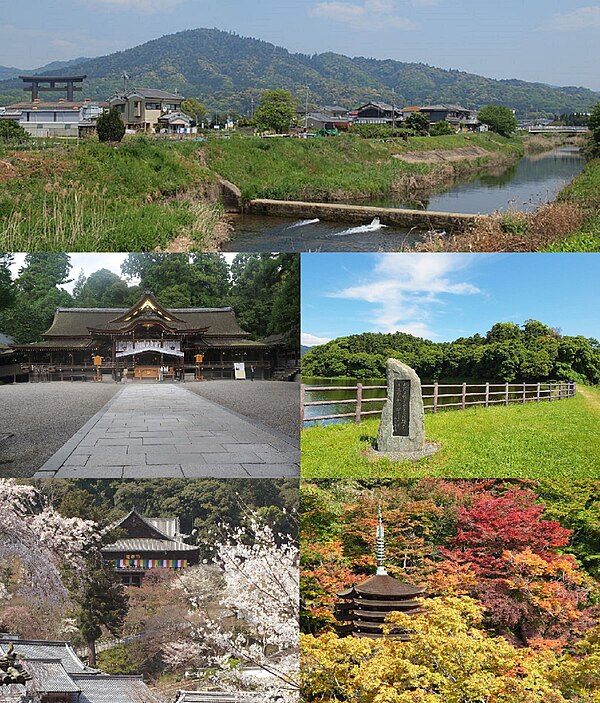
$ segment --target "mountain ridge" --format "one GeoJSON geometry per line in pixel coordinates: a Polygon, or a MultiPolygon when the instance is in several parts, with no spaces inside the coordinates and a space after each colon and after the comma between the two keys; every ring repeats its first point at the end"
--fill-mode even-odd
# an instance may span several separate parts
{"type": "MultiPolygon", "coordinates": [[[[502,104],[514,108],[521,116],[546,115],[563,112],[589,111],[600,98],[600,93],[576,86],[558,87],[515,79],[493,79],[455,69],[443,69],[421,63],[411,63],[362,57],[349,57],[331,51],[313,55],[292,52],[265,41],[215,29],[200,28],[170,34],[106,56],[61,62],[61,68],[68,66],[78,73],[87,73],[87,97],[105,99],[122,87],[122,73],[128,73],[131,87],[157,87],[200,99],[212,110],[230,110],[245,114],[250,113],[252,98],[256,103],[264,89],[283,88],[290,90],[304,101],[306,86],[310,87],[310,107],[326,104],[342,104],[350,109],[371,100],[393,101],[400,106],[433,102],[460,103],[469,108],[477,108],[487,104],[502,104]]],[[[22,94],[22,85],[13,77],[0,82],[0,104],[6,104],[22,94]]],[[[49,65],[42,70],[52,73],[49,65]]]]}

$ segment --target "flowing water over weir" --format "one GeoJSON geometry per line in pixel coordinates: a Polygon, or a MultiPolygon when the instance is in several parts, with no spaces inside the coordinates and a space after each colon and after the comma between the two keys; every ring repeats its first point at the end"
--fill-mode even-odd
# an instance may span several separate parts
{"type": "MultiPolygon", "coordinates": [[[[401,208],[417,208],[429,211],[464,213],[485,213],[510,210],[529,212],[554,199],[560,190],[582,171],[585,161],[576,148],[563,148],[537,155],[527,156],[500,174],[479,176],[467,182],[456,183],[444,192],[431,195],[416,202],[389,197],[361,204],[375,206],[401,208]]],[[[222,246],[225,251],[286,251],[290,252],[309,251],[393,251],[410,248],[423,237],[427,227],[417,228],[387,227],[369,216],[361,226],[350,226],[347,222],[323,221],[316,218],[299,220],[255,215],[245,215],[234,218],[232,238],[222,246]]]]}

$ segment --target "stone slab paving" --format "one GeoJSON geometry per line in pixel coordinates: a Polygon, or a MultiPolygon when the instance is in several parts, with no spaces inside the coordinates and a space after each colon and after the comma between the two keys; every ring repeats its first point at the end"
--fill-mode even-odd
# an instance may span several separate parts
{"type": "Polygon", "coordinates": [[[34,478],[80,478],[255,477],[259,478],[298,477],[300,472],[300,450],[294,439],[196,395],[178,384],[130,385],[121,390],[38,470],[34,478]]]}

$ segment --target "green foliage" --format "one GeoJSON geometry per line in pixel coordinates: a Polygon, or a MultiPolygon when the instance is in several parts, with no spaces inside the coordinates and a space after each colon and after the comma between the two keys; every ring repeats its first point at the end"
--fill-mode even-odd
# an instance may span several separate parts
{"type": "Polygon", "coordinates": [[[144,650],[143,643],[136,643],[125,645],[118,645],[97,654],[97,666],[102,671],[112,675],[131,676],[139,676],[146,661],[144,650]]]}
{"type": "Polygon", "coordinates": [[[20,144],[28,141],[30,137],[29,133],[14,120],[6,119],[0,119],[0,144],[20,144]]]}
{"type": "Polygon", "coordinates": [[[413,367],[423,379],[463,378],[494,381],[541,380],[551,379],[585,381],[596,385],[600,380],[600,343],[592,338],[565,336],[535,320],[528,320],[523,327],[510,323],[496,323],[483,339],[479,334],[469,338],[460,338],[450,343],[436,343],[399,332],[391,334],[367,333],[340,338],[313,348],[303,358],[302,367],[303,375],[329,377],[350,375],[356,378],[384,378],[387,358],[396,358],[413,367]]]}
{"type": "Polygon", "coordinates": [[[120,142],[123,138],[125,134],[126,128],[118,110],[114,107],[106,111],[99,115],[96,122],[98,138],[102,142],[120,142]]]}
{"type": "Polygon", "coordinates": [[[431,126],[430,131],[431,136],[438,136],[449,135],[454,134],[456,130],[446,121],[442,121],[436,123],[431,126]]]}
{"type": "Polygon", "coordinates": [[[183,112],[193,118],[196,123],[202,122],[202,120],[206,117],[207,113],[206,106],[195,98],[187,98],[181,105],[183,112]]]}
{"type": "Polygon", "coordinates": [[[413,132],[404,126],[398,126],[394,128],[393,126],[385,124],[361,124],[352,126],[352,133],[366,139],[381,139],[400,138],[413,132]]]}
{"type": "MultiPolygon", "coordinates": [[[[156,85],[158,71],[164,89],[195,97],[210,106],[210,111],[236,110],[242,114],[250,114],[250,97],[258,98],[260,92],[276,86],[289,90],[297,96],[304,95],[306,85],[310,85],[314,101],[321,105],[339,101],[350,108],[364,103],[367,98],[408,105],[425,104],[433,99],[443,103],[461,103],[467,107],[485,105],[491,98],[517,109],[520,115],[547,116],[570,111],[589,112],[597,100],[597,93],[583,88],[561,88],[515,80],[494,80],[456,70],[445,70],[423,64],[371,59],[362,57],[351,58],[329,52],[315,55],[293,54],[272,44],[213,29],[194,29],[163,37],[122,52],[87,60],[71,66],[69,70],[87,74],[90,98],[103,100],[114,91],[115,77],[126,71],[136,85],[156,85]]],[[[0,96],[8,104],[20,97],[23,88],[17,78],[0,83],[0,96]]]]}
{"type": "Polygon", "coordinates": [[[589,151],[591,156],[595,158],[600,157],[600,102],[598,102],[594,108],[589,119],[588,126],[592,133],[590,142],[591,142],[589,151]]]}
{"type": "Polygon", "coordinates": [[[256,128],[260,131],[273,131],[279,134],[288,132],[296,119],[297,101],[289,91],[281,89],[264,91],[254,117],[256,128]]]}
{"type": "Polygon", "coordinates": [[[0,314],[4,308],[5,309],[11,307],[14,302],[16,293],[14,287],[11,274],[10,267],[14,260],[12,255],[7,253],[0,253],[0,314]]]}
{"type": "Polygon", "coordinates": [[[517,129],[517,120],[512,110],[503,106],[495,105],[489,105],[479,110],[478,117],[481,123],[488,125],[491,130],[503,136],[508,137],[517,129]]]}
{"type": "Polygon", "coordinates": [[[429,134],[430,126],[429,121],[427,117],[424,113],[416,112],[412,113],[406,121],[406,125],[418,135],[423,136],[429,134]]]}

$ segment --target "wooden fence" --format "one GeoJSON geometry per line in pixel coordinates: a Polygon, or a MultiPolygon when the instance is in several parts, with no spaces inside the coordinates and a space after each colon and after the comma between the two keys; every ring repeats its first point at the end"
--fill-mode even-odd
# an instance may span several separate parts
{"type": "MultiPolygon", "coordinates": [[[[467,407],[480,405],[486,407],[497,404],[507,405],[514,403],[553,401],[574,397],[577,391],[576,383],[563,381],[547,381],[543,382],[524,383],[448,384],[422,385],[424,407],[426,411],[436,412],[448,408],[464,409],[467,407]]],[[[366,386],[360,383],[355,386],[301,386],[301,403],[302,423],[339,419],[359,421],[364,417],[381,414],[382,410],[363,410],[365,404],[386,402],[387,386],[366,386]],[[306,417],[306,408],[332,405],[355,405],[353,412],[330,414],[306,417]],[[306,394],[312,392],[329,393],[339,391],[349,391],[356,392],[355,397],[348,399],[319,400],[315,401],[306,400],[306,394]],[[365,397],[365,391],[384,391],[381,397],[365,397]]]]}

